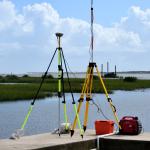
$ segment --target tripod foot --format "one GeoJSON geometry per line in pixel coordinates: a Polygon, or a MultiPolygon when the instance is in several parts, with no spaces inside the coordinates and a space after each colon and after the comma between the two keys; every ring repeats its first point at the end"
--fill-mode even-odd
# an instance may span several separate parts
{"type": "Polygon", "coordinates": [[[69,131],[71,132],[71,138],[74,134],[74,130],[69,131]]]}
{"type": "Polygon", "coordinates": [[[86,126],[83,126],[84,133],[86,130],[86,126]]]}

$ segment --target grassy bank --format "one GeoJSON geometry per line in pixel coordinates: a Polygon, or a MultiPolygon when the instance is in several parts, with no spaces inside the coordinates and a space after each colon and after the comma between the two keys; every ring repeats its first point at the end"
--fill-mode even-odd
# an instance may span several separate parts
{"type": "MultiPolygon", "coordinates": [[[[14,80],[13,79],[14,83],[22,83],[20,84],[0,84],[0,101],[23,100],[26,99],[33,99],[34,96],[39,86],[39,84],[41,80],[41,78],[32,78],[28,77],[26,78],[21,78],[14,80]]],[[[134,82],[126,82],[121,79],[116,79],[112,80],[110,79],[106,79],[105,82],[107,88],[109,92],[110,92],[114,90],[132,90],[141,89],[150,88],[150,80],[138,80],[134,82]]],[[[43,85],[41,90],[38,96],[38,98],[42,98],[50,96],[52,96],[52,93],[56,93],[57,91],[57,79],[50,79],[48,77],[43,85]]],[[[84,79],[70,79],[71,81],[72,88],[73,92],[80,93],[82,88],[82,85],[84,81],[84,79]]],[[[99,93],[103,92],[102,88],[98,79],[94,79],[93,92],[95,93],[99,93]]],[[[69,92],[69,88],[66,78],[65,81],[65,92],[69,92]]],[[[7,81],[5,80],[5,83],[9,82],[7,81]]]]}

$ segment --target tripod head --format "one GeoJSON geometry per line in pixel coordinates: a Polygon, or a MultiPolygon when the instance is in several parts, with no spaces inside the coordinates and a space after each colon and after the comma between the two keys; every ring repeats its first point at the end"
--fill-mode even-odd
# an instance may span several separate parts
{"type": "Polygon", "coordinates": [[[54,35],[56,35],[58,42],[58,46],[60,47],[61,40],[60,39],[63,35],[63,33],[57,33],[54,35]]]}
{"type": "Polygon", "coordinates": [[[63,36],[63,33],[56,33],[56,37],[59,38],[63,36]]]}

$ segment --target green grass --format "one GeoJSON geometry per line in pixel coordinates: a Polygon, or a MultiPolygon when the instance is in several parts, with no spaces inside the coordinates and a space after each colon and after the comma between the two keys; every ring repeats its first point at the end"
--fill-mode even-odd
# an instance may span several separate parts
{"type": "MultiPolygon", "coordinates": [[[[36,92],[39,87],[39,85],[41,80],[42,79],[38,78],[22,77],[24,78],[14,79],[16,80],[15,83],[26,83],[24,84],[0,84],[0,101],[4,101],[21,100],[28,100],[33,99],[36,92]]],[[[111,79],[104,80],[104,81],[108,90],[108,92],[112,92],[114,90],[132,90],[141,89],[150,88],[150,80],[138,80],[134,82],[126,82],[121,79],[115,79],[111,80],[111,79]]],[[[38,98],[44,98],[50,96],[52,96],[53,93],[57,93],[57,79],[46,79],[45,83],[44,83],[38,96],[38,98]]],[[[70,79],[72,87],[73,92],[80,93],[82,88],[82,85],[84,81],[84,79],[70,79]]],[[[103,91],[103,89],[98,79],[94,79],[93,86],[93,93],[102,93],[103,91]]],[[[65,92],[69,92],[69,86],[67,82],[67,79],[65,79],[65,92]]]]}
{"type": "Polygon", "coordinates": [[[150,80],[138,80],[134,82],[125,82],[122,80],[106,80],[106,85],[108,89],[113,90],[132,90],[141,89],[150,88],[150,80]]]}
{"type": "MultiPolygon", "coordinates": [[[[34,96],[37,90],[38,86],[38,84],[18,84],[20,85],[14,84],[16,85],[0,85],[0,100],[3,101],[19,100],[32,99],[33,99],[34,96]]],[[[43,92],[42,89],[38,96],[38,98],[43,98],[51,95],[49,94],[51,93],[45,92],[47,91],[43,92]]]]}

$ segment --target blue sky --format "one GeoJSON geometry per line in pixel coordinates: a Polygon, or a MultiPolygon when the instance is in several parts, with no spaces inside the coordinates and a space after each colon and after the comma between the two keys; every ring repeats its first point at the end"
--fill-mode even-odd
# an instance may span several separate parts
{"type": "MultiPolygon", "coordinates": [[[[56,41],[55,32],[63,32],[64,36],[62,40],[62,44],[65,55],[72,71],[85,71],[89,61],[89,52],[90,26],[89,22],[90,18],[90,0],[77,0],[73,1],[69,0],[42,0],[44,1],[36,0],[0,0],[0,35],[1,33],[0,42],[0,73],[17,73],[38,72],[45,71],[54,50],[57,45],[56,41]]],[[[112,71],[116,64],[119,71],[138,70],[150,70],[150,63],[149,59],[150,53],[150,46],[149,42],[150,32],[150,1],[146,0],[98,0],[94,0],[94,9],[95,19],[94,32],[95,36],[94,47],[94,59],[100,67],[103,62],[105,69],[106,67],[106,62],[110,61],[110,70],[112,71]]],[[[57,71],[57,62],[56,59],[50,71],[57,71]]]]}
{"type": "MultiPolygon", "coordinates": [[[[94,1],[95,17],[95,21],[104,25],[109,26],[113,24],[114,22],[119,21],[122,16],[126,16],[128,14],[128,10],[129,10],[131,6],[139,6],[143,9],[148,8],[150,8],[150,1],[148,0],[96,0],[94,1]]],[[[23,1],[23,0],[20,1],[16,0],[12,0],[15,4],[18,9],[21,10],[23,5],[24,6],[30,4],[45,2],[50,3],[59,13],[62,17],[70,17],[79,18],[84,20],[89,21],[89,14],[90,0],[27,0],[23,1]]]]}

